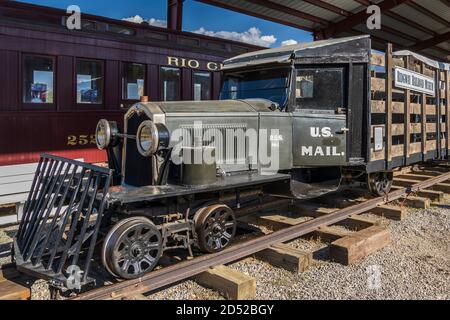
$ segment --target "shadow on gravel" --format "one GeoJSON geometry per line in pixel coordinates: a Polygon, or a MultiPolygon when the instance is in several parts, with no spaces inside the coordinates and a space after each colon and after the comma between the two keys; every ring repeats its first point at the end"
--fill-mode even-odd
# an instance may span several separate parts
{"type": "Polygon", "coordinates": [[[313,259],[323,261],[329,261],[329,246],[325,246],[325,247],[319,249],[313,252],[313,259]]]}

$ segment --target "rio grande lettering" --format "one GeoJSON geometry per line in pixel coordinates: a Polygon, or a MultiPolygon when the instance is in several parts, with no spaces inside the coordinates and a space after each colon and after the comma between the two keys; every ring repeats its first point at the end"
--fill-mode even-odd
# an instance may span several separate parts
{"type": "MultiPolygon", "coordinates": [[[[338,146],[301,146],[301,155],[307,157],[325,157],[329,156],[336,157],[340,157],[345,155],[345,152],[338,152],[338,146]]],[[[322,127],[324,128],[316,127],[310,127],[310,136],[313,138],[332,138],[333,136],[332,132],[330,127],[322,127]]]]}
{"type": "MultiPolygon", "coordinates": [[[[189,59],[176,57],[172,57],[168,56],[167,59],[167,64],[170,66],[180,67],[184,68],[199,69],[201,65],[199,61],[194,59],[189,59]]],[[[210,71],[217,71],[221,70],[223,66],[221,63],[213,62],[207,62],[206,65],[206,69],[210,71]]]]}

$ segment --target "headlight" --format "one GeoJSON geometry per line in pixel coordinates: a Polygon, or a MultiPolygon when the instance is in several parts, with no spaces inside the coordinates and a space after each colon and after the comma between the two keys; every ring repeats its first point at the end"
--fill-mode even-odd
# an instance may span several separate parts
{"type": "Polygon", "coordinates": [[[105,120],[107,119],[101,119],[98,123],[96,129],[95,139],[97,147],[101,150],[107,148],[114,140],[118,132],[118,130],[116,122],[110,121],[112,122],[105,120]]]}
{"type": "Polygon", "coordinates": [[[136,138],[137,147],[140,154],[145,157],[148,157],[156,153],[157,151],[168,147],[170,139],[170,135],[168,129],[162,124],[158,123],[156,124],[149,120],[145,120],[147,121],[142,122],[138,128],[136,138]]]}

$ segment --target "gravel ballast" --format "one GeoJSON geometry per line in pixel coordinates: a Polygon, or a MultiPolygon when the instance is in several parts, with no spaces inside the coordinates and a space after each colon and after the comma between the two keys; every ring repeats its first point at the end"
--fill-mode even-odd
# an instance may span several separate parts
{"type": "MultiPolygon", "coordinates": [[[[319,241],[297,240],[289,244],[300,249],[314,251],[314,264],[307,272],[296,274],[273,266],[250,257],[229,266],[255,278],[257,284],[256,299],[450,299],[450,207],[442,206],[424,210],[409,209],[409,216],[404,221],[389,221],[389,227],[391,231],[392,241],[390,245],[352,266],[344,266],[327,260],[328,250],[327,245],[319,241]]],[[[193,281],[189,280],[148,296],[151,299],[194,299],[198,300],[209,299],[224,299],[221,295],[214,290],[203,288],[193,281]]],[[[12,227],[0,229],[0,264],[8,263],[11,259],[7,254],[15,229],[12,227]]],[[[33,299],[46,299],[48,296],[45,284],[37,282],[33,290],[33,299]]]]}
{"type": "MultiPolygon", "coordinates": [[[[409,215],[404,221],[390,221],[389,226],[391,231],[392,241],[390,245],[352,266],[344,266],[327,260],[327,245],[317,241],[297,240],[289,244],[304,250],[312,250],[316,252],[314,266],[305,273],[295,274],[280,268],[273,267],[267,263],[251,258],[229,265],[231,267],[255,278],[257,283],[256,299],[450,299],[450,208],[440,208],[436,207],[428,210],[419,210],[409,209],[409,215]]],[[[187,281],[174,287],[162,291],[149,297],[157,299],[189,299],[195,295],[199,287],[194,281],[187,281]]],[[[217,295],[214,291],[201,288],[202,296],[214,299],[217,295]]]]}

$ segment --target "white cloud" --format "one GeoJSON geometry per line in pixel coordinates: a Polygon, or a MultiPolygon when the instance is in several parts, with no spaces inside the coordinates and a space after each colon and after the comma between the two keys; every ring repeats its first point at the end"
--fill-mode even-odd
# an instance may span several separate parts
{"type": "Polygon", "coordinates": [[[135,15],[134,17],[123,18],[122,20],[140,24],[141,23],[145,22],[153,26],[165,28],[167,27],[167,22],[166,20],[151,18],[147,20],[146,20],[139,15],[135,15]]]}
{"type": "Polygon", "coordinates": [[[202,27],[200,29],[193,31],[195,33],[215,37],[247,43],[256,45],[261,46],[268,47],[276,42],[277,38],[273,35],[262,35],[262,32],[258,28],[254,27],[249,28],[248,30],[243,32],[229,31],[209,31],[202,27]]]}
{"type": "Polygon", "coordinates": [[[282,40],[281,46],[285,46],[298,44],[299,43],[295,40],[291,39],[283,41],[282,40]]]}

